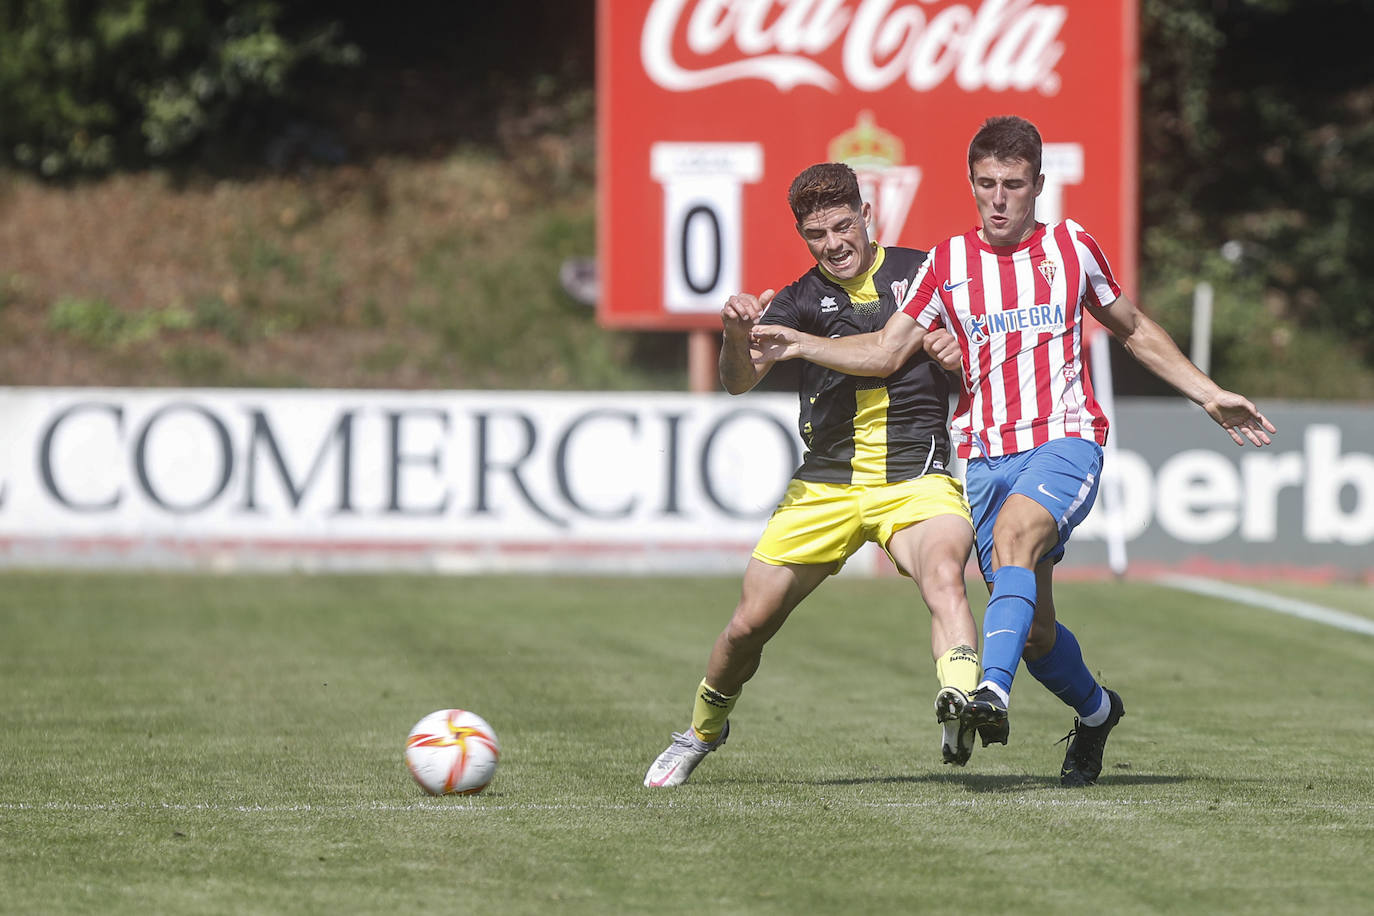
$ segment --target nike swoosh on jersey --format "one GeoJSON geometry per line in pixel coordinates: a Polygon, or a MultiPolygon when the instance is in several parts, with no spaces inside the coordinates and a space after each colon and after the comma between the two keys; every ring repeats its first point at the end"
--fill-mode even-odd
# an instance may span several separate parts
{"type": "Polygon", "coordinates": [[[966,284],[971,282],[971,278],[966,278],[955,283],[951,283],[949,280],[945,281],[942,288],[947,293],[952,292],[966,284]]]}
{"type": "Polygon", "coordinates": [[[1048,491],[1043,483],[1042,483],[1037,486],[1037,491],[1056,501],[1062,502],[1063,500],[1048,491]]]}

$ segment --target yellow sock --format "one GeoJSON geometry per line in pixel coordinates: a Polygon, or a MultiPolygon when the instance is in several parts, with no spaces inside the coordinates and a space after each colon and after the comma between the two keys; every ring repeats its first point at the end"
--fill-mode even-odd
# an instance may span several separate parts
{"type": "Polygon", "coordinates": [[[692,725],[697,737],[704,741],[709,742],[716,740],[724,729],[726,721],[739,695],[727,696],[710,687],[704,679],[697,690],[693,713],[692,725]]]}
{"type": "Polygon", "coordinates": [[[953,686],[970,695],[978,685],[980,672],[978,655],[974,649],[964,644],[950,649],[936,661],[937,676],[941,686],[953,686]]]}

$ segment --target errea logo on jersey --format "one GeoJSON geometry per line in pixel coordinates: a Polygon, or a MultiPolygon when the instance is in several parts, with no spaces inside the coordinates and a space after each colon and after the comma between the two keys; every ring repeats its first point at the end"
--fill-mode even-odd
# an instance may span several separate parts
{"type": "Polygon", "coordinates": [[[830,296],[826,296],[820,299],[820,311],[824,313],[834,312],[838,311],[838,305],[836,300],[830,296]]]}

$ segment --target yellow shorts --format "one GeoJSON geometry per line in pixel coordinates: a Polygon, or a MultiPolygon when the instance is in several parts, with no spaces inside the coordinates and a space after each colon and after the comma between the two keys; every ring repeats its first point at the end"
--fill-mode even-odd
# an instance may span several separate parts
{"type": "Polygon", "coordinates": [[[770,518],[752,556],[770,565],[812,565],[835,564],[835,572],[867,541],[877,542],[885,551],[892,535],[901,529],[933,517],[950,514],[960,516],[972,525],[968,501],[961,481],[942,474],[928,474],[914,479],[879,485],[847,485],[791,480],[785,495],[770,518]]]}

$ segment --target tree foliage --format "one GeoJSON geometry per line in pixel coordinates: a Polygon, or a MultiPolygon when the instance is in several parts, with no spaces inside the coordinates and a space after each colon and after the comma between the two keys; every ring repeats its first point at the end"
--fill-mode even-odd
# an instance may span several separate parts
{"type": "Polygon", "coordinates": [[[1197,279],[1211,280],[1218,289],[1217,352],[1239,373],[1262,383],[1264,375],[1312,359],[1311,346],[1299,344],[1297,330],[1322,338],[1369,363],[1374,362],[1374,312],[1367,293],[1374,278],[1374,59],[1366,44],[1374,22],[1374,6],[1337,0],[1145,0],[1142,4],[1142,263],[1147,299],[1180,329],[1197,279]]]}
{"type": "Polygon", "coordinates": [[[280,5],[270,0],[0,0],[0,159],[47,176],[98,171],[173,158],[201,140],[221,134],[237,113],[289,98],[294,75],[307,63],[346,64],[356,59],[356,51],[340,42],[335,27],[288,27],[280,5]]]}

